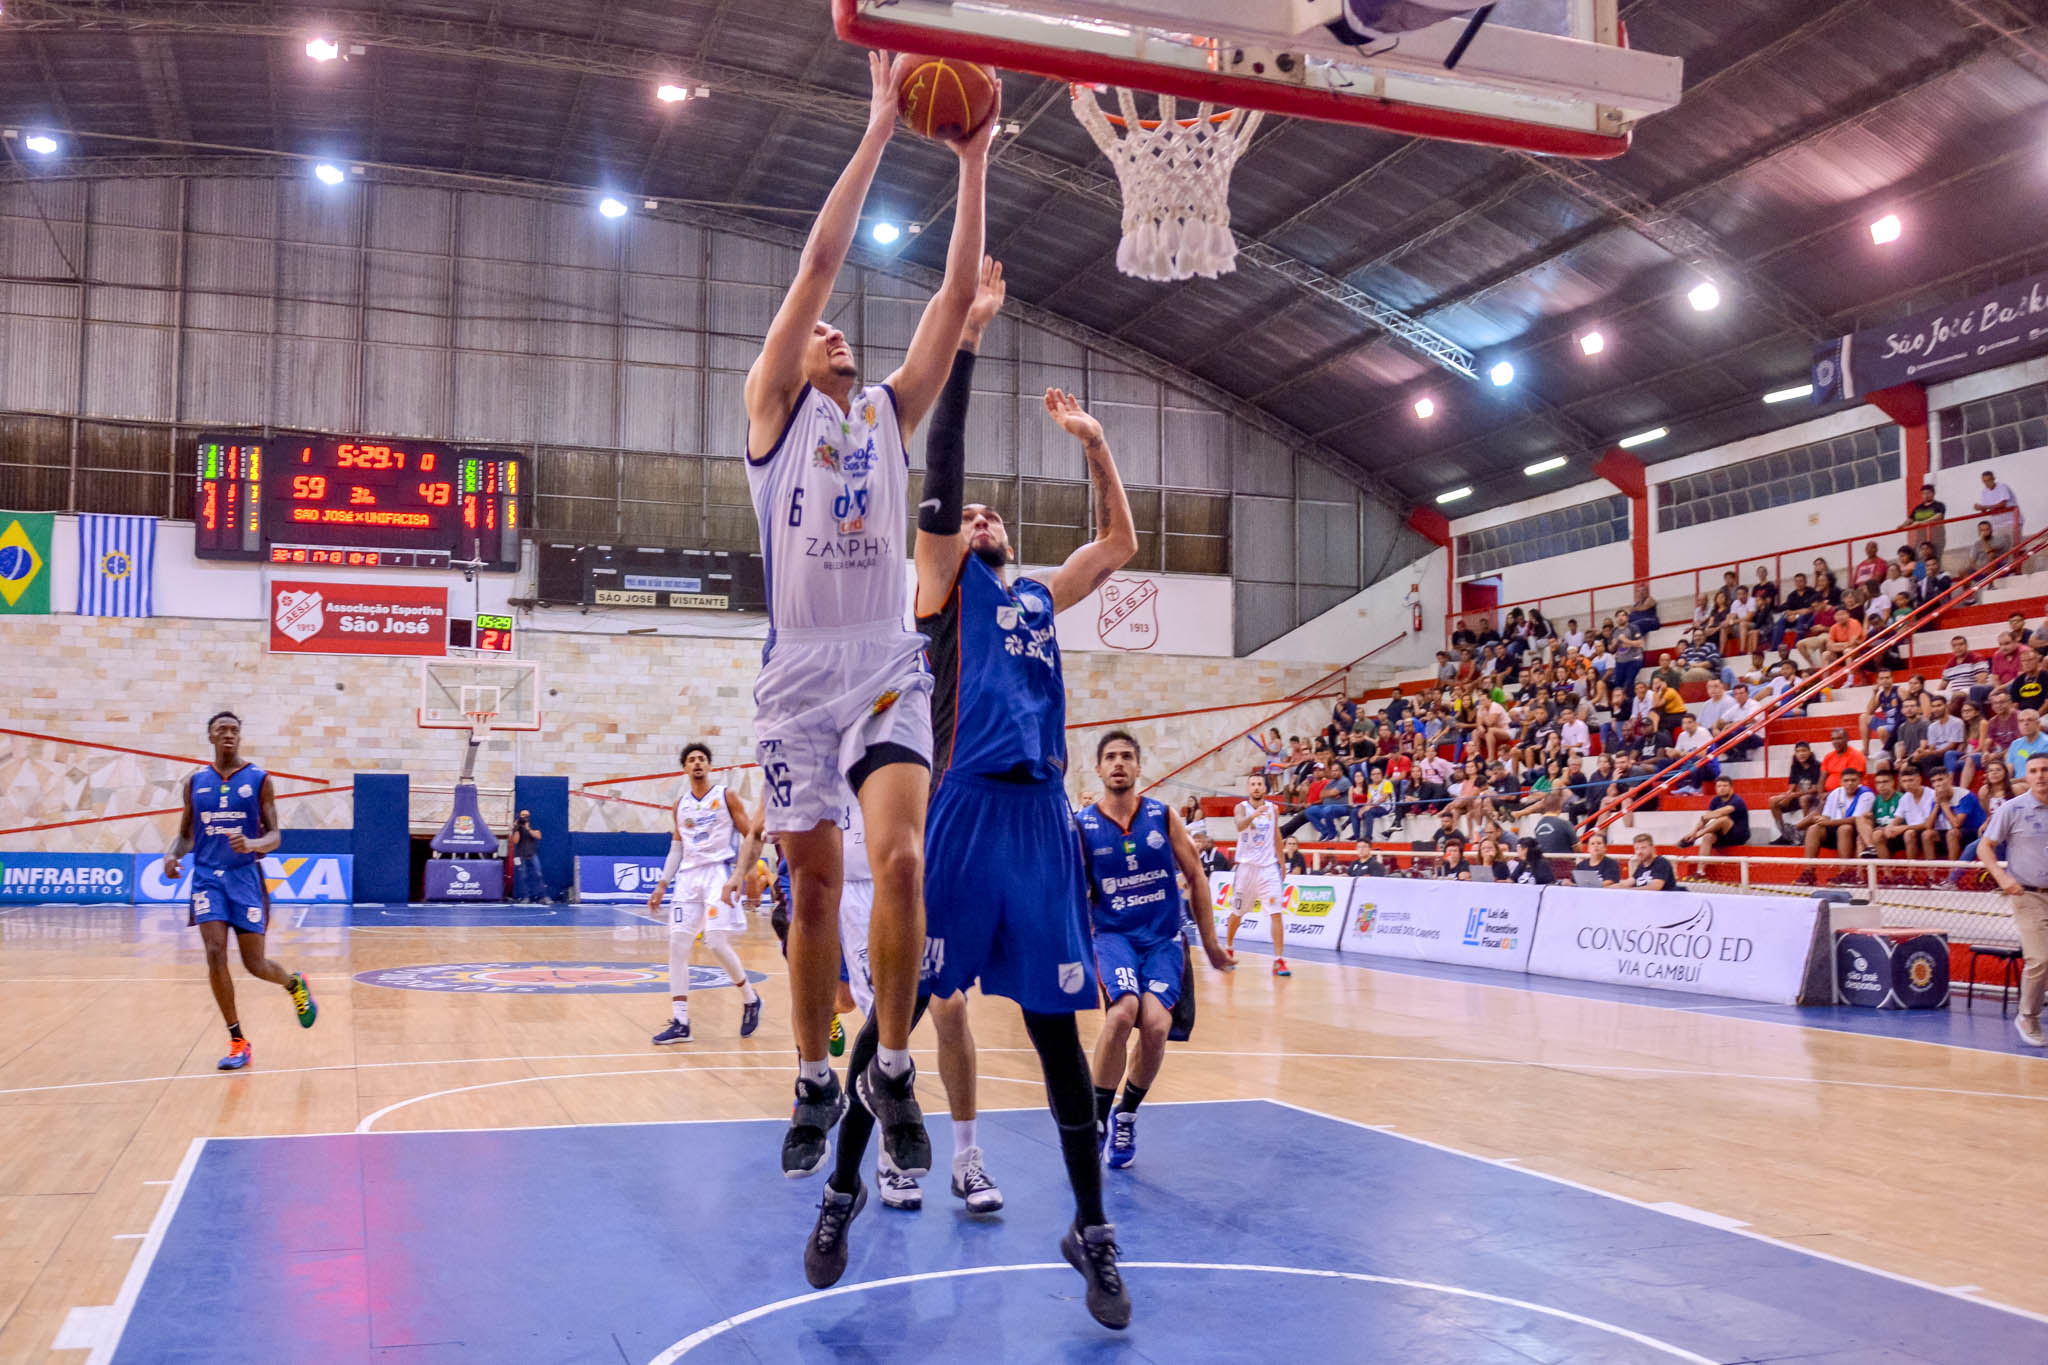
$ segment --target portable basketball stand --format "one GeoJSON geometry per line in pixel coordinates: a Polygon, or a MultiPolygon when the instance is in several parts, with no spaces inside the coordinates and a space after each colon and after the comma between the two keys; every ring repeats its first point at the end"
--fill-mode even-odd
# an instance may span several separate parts
{"type": "MultiPolygon", "coordinates": [[[[495,858],[499,840],[483,813],[474,774],[478,753],[492,731],[537,732],[542,728],[539,664],[530,660],[426,659],[421,666],[417,722],[422,729],[466,730],[468,737],[463,763],[453,791],[449,815],[428,844],[436,858],[495,858]]],[[[426,890],[428,900],[495,900],[497,896],[484,894],[487,884],[454,867],[446,877],[436,875],[430,862],[426,890]]]]}

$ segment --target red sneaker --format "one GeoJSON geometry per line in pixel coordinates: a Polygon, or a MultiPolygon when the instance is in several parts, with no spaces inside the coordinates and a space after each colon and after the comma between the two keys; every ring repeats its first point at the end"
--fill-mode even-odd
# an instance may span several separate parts
{"type": "Polygon", "coordinates": [[[1291,977],[1291,972],[1284,958],[1276,958],[1273,967],[1273,975],[1277,977],[1291,977]]]}

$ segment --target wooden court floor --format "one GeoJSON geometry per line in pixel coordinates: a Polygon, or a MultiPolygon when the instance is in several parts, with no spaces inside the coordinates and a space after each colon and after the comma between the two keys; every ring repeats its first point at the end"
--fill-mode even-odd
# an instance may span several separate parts
{"type": "MultiPolygon", "coordinates": [[[[647,1044],[666,1013],[663,994],[503,994],[393,989],[354,981],[356,972],[437,963],[663,962],[666,938],[658,927],[279,927],[272,955],[308,973],[322,1007],[316,1028],[300,1031],[281,992],[238,977],[255,1067],[233,1075],[213,1070],[225,1040],[182,909],[101,911],[53,908],[0,913],[0,1361],[85,1359],[50,1349],[71,1308],[112,1303],[192,1138],[591,1124],[786,1115],[792,1071],[786,983],[772,937],[757,923],[741,950],[768,1003],[760,1032],[739,1040],[737,992],[704,989],[692,997],[696,1042],[668,1050],[647,1044]]],[[[2041,1059],[1637,1004],[1300,961],[1291,980],[1274,980],[1258,956],[1229,977],[1203,971],[1195,1039],[1171,1050],[1154,1099],[1276,1098],[1650,1204],[1680,1204],[1802,1248],[2048,1315],[2048,1228],[2021,1183],[2048,1140],[2048,1063],[2041,1059]]],[[[1011,1005],[974,1000],[985,1108],[1041,1105],[1039,1074],[1011,1005]]],[[[927,1030],[916,1038],[928,1111],[938,1118],[942,1093],[927,1030]]],[[[1345,1174],[1301,1150],[1298,1178],[1341,1186],[1345,1174]]],[[[762,1180],[779,1181],[772,1150],[762,1151],[762,1180]]]]}

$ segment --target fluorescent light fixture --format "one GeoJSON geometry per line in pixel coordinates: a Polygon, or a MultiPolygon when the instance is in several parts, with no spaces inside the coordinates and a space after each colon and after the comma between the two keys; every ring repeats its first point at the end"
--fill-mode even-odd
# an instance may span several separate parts
{"type": "Polygon", "coordinates": [[[26,137],[23,144],[27,150],[42,155],[49,155],[56,152],[58,145],[55,139],[45,134],[31,134],[26,137]]]}
{"type": "Polygon", "coordinates": [[[1808,383],[1767,392],[1761,400],[1767,404],[1774,404],[1809,397],[1814,392],[1814,385],[1808,383]]]}
{"type": "Polygon", "coordinates": [[[1497,387],[1504,387],[1512,383],[1515,376],[1515,369],[1510,362],[1503,360],[1493,365],[1489,371],[1491,382],[1497,387]]]}
{"type": "Polygon", "coordinates": [[[338,43],[331,39],[317,37],[307,43],[305,50],[307,55],[315,61],[323,62],[335,60],[341,55],[338,43]]]}
{"type": "Polygon", "coordinates": [[[599,212],[606,217],[615,219],[625,216],[628,212],[627,206],[616,198],[606,197],[599,202],[598,207],[599,212]]]}
{"type": "Polygon", "coordinates": [[[1870,233],[1874,243],[1882,245],[1897,241],[1901,235],[1902,229],[1901,221],[1896,214],[1886,214],[1870,224],[1870,233]]]}
{"type": "Polygon", "coordinates": [[[1692,288],[1687,295],[1688,301],[1696,311],[1710,311],[1718,307],[1721,301],[1721,296],[1717,286],[1709,281],[1703,281],[1692,288]]]}
{"type": "Polygon", "coordinates": [[[1564,467],[1568,462],[1568,456],[1557,456],[1525,466],[1523,471],[1526,477],[1534,477],[1564,467]]]}
{"type": "Polygon", "coordinates": [[[673,84],[665,83],[657,87],[656,94],[657,99],[666,103],[672,103],[681,102],[689,98],[690,92],[687,88],[673,84]]]}
{"type": "Polygon", "coordinates": [[[1461,500],[1470,496],[1473,490],[1469,485],[1444,492],[1436,496],[1435,501],[1439,504],[1445,504],[1461,500]]]}
{"type": "Polygon", "coordinates": [[[1624,450],[1659,440],[1668,435],[1668,429],[1661,426],[1620,439],[1616,444],[1624,450]]]}
{"type": "Polygon", "coordinates": [[[896,224],[885,221],[877,221],[871,229],[871,236],[876,243],[883,245],[893,244],[900,239],[901,231],[896,224]]]}
{"type": "Polygon", "coordinates": [[[1432,398],[1423,397],[1416,400],[1413,407],[1416,417],[1423,420],[1427,420],[1433,417],[1437,408],[1432,398]]]}
{"type": "Polygon", "coordinates": [[[1599,354],[1604,351],[1605,343],[1604,335],[1597,329],[1583,334],[1579,339],[1579,344],[1583,354],[1590,357],[1599,354]]]}
{"type": "Polygon", "coordinates": [[[319,163],[314,169],[314,175],[324,184],[331,186],[338,185],[345,181],[345,173],[338,167],[328,163],[319,163]]]}

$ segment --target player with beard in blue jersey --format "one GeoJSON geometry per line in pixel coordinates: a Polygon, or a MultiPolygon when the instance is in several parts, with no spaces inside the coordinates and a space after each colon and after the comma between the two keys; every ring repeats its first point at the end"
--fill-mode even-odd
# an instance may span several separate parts
{"type": "MultiPolygon", "coordinates": [[[[1081,444],[1093,485],[1099,530],[1045,581],[1007,576],[1012,550],[1000,515],[986,506],[964,505],[965,418],[980,335],[1003,301],[1001,267],[988,261],[948,381],[933,414],[916,546],[918,627],[929,639],[933,678],[933,796],[928,819],[925,893],[927,928],[917,1018],[933,998],[948,998],[979,982],[983,993],[1016,1000],[1042,1068],[1077,1211],[1061,1240],[1062,1255],[1085,1277],[1088,1310],[1105,1327],[1127,1327],[1131,1308],[1117,1265],[1115,1230],[1105,1216],[1089,1067],[1074,1012],[1095,1006],[1097,994],[1079,847],[1066,796],[1065,690],[1053,618],[1094,593],[1137,550],[1131,512],[1100,424],[1064,391],[1046,391],[1047,416],[1081,444]]],[[[879,1124],[891,1149],[893,1116],[875,1107],[863,1086],[843,1122],[836,1162],[806,1254],[806,1274],[816,1288],[837,1283],[847,1263],[846,1230],[866,1202],[861,1172],[867,1140],[879,1124]]],[[[848,1070],[859,1077],[877,1041],[872,1021],[855,1042],[848,1070]]]]}
{"type": "Polygon", "coordinates": [[[230,1052],[216,1063],[219,1070],[238,1070],[250,1064],[253,1050],[242,1034],[227,954],[229,931],[234,930],[244,966],[251,974],[281,987],[291,996],[300,1026],[312,1027],[318,1010],[303,976],[288,972],[266,955],[269,902],[260,860],[279,846],[281,831],[268,773],[240,757],[241,720],[232,711],[220,711],[208,719],[207,732],[215,751],[213,762],[187,778],[180,830],[164,858],[163,873],[173,883],[182,876],[182,858],[190,851],[195,862],[188,922],[199,928],[205,952],[210,986],[231,1038],[230,1052]]]}
{"type": "Polygon", "coordinates": [[[1193,923],[1211,965],[1218,970],[1231,970],[1232,962],[1217,940],[1207,881],[1198,854],[1180,816],[1162,801],[1138,795],[1141,749],[1129,733],[1114,729],[1098,739],[1096,769],[1105,795],[1076,816],[1090,885],[1096,959],[1108,1007],[1093,1061],[1097,1125],[1106,1125],[1106,1157],[1110,1169],[1123,1169],[1135,1162],[1135,1112],[1160,1071],[1175,1007],[1184,988],[1183,902],[1175,873],[1186,879],[1193,923]],[[1132,1028],[1139,1033],[1137,1056],[1126,1065],[1132,1028]],[[1119,1080],[1125,1085],[1120,1103],[1115,1096],[1119,1080]]]}

